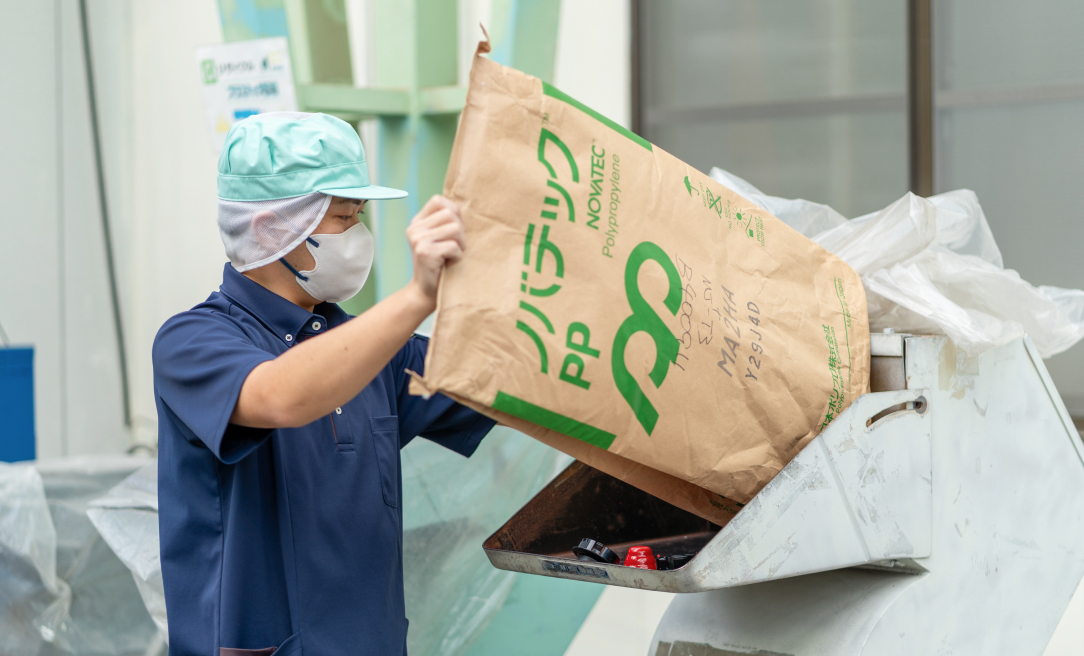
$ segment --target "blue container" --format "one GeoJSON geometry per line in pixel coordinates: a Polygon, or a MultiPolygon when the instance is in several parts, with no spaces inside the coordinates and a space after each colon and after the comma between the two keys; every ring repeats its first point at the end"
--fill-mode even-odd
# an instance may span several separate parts
{"type": "Polygon", "coordinates": [[[0,461],[12,462],[35,459],[34,397],[33,392],[33,347],[0,347],[0,461]]]}

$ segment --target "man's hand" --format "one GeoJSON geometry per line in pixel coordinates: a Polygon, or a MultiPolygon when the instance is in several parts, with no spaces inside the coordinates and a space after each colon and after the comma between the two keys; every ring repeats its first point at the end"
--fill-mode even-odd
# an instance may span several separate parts
{"type": "Polygon", "coordinates": [[[462,256],[465,246],[463,223],[458,206],[452,201],[440,195],[434,195],[413,219],[406,232],[413,258],[413,278],[411,282],[429,303],[435,306],[438,283],[444,264],[457,262],[462,256]]]}

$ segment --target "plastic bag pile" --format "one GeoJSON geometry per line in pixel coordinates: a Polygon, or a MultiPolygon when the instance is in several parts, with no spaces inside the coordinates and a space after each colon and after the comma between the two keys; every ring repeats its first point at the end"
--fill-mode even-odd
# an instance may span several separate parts
{"type": "Polygon", "coordinates": [[[110,490],[106,495],[89,502],[86,514],[103,539],[131,573],[142,601],[158,629],[162,644],[166,643],[168,634],[164,591],[160,561],[158,522],[157,461],[144,466],[110,490]]]}
{"type": "Polygon", "coordinates": [[[974,355],[1028,334],[1044,359],[1065,351],[1084,337],[1084,291],[1045,286],[1036,287],[1023,280],[1016,271],[1003,268],[1003,260],[975,193],[969,190],[957,190],[926,198],[909,193],[881,211],[848,220],[828,206],[800,199],[785,199],[766,195],[744,180],[716,167],[710,176],[758,205],[847,262],[861,275],[866,289],[871,332],[892,329],[898,332],[947,335],[961,350],[974,355]]]}
{"type": "MultiPolygon", "coordinates": [[[[156,656],[166,651],[167,619],[159,552],[157,483],[157,462],[144,458],[87,458],[10,465],[0,462],[0,655],[156,656]]],[[[411,654],[464,654],[500,607],[517,575],[493,568],[479,545],[497,528],[571,461],[568,457],[510,428],[496,427],[470,460],[420,438],[403,449],[405,590],[408,616],[413,620],[407,643],[411,654]]]]}
{"type": "MultiPolygon", "coordinates": [[[[25,464],[0,464],[0,654],[26,656],[156,656],[164,651],[164,643],[141,599],[131,573],[94,528],[87,515],[87,505],[147,462],[146,458],[86,457],[25,464]]],[[[153,543],[157,557],[157,532],[153,543]]]]}

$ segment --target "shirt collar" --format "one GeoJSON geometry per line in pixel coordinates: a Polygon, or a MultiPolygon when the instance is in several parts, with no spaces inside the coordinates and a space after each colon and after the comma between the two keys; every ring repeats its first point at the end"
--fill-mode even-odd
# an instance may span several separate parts
{"type": "Polygon", "coordinates": [[[219,291],[231,301],[249,313],[290,347],[307,337],[323,333],[351,318],[336,305],[331,303],[322,303],[316,306],[314,314],[308,311],[241,274],[228,262],[224,265],[223,281],[219,291]]]}

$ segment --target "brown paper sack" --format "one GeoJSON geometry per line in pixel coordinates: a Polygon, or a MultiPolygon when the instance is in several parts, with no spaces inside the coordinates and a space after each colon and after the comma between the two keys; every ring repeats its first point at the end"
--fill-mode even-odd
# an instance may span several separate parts
{"type": "Polygon", "coordinates": [[[468,246],[464,258],[444,271],[424,377],[413,380],[411,393],[447,395],[611,475],[720,525],[724,524],[868,386],[870,348],[865,296],[859,276],[845,263],[749,201],[543,81],[486,59],[484,41],[474,59],[468,93],[443,190],[462,210],[468,246]]]}

